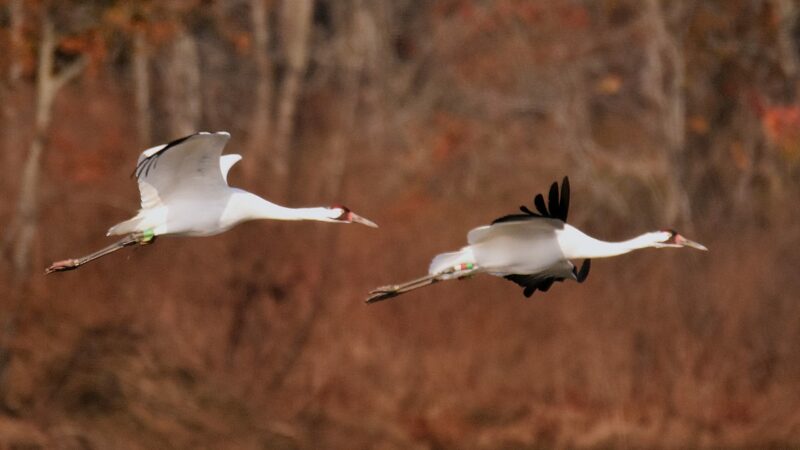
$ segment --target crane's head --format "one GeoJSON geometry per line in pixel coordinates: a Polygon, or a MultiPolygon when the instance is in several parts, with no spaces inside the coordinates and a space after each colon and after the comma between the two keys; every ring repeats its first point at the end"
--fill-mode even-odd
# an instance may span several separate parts
{"type": "Polygon", "coordinates": [[[672,247],[674,248],[689,247],[704,251],[708,250],[704,245],[690,240],[684,237],[675,231],[670,229],[669,229],[656,232],[656,242],[653,247],[659,248],[672,247]]]}
{"type": "Polygon", "coordinates": [[[377,224],[367,219],[356,214],[344,205],[335,205],[330,207],[329,208],[331,221],[346,223],[359,223],[374,228],[378,228],[377,224]]]}

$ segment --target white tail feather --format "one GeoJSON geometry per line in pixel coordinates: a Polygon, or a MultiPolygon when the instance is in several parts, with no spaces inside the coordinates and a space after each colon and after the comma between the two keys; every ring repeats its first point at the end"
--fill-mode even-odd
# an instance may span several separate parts
{"type": "Polygon", "coordinates": [[[429,267],[429,274],[433,275],[442,273],[444,271],[460,264],[476,263],[471,247],[467,246],[456,252],[443,253],[434,257],[429,267]]]}
{"type": "Polygon", "coordinates": [[[137,215],[137,216],[130,219],[117,224],[111,227],[107,232],[106,236],[117,235],[123,235],[131,233],[137,231],[141,231],[138,226],[142,219],[143,218],[137,215]]]}

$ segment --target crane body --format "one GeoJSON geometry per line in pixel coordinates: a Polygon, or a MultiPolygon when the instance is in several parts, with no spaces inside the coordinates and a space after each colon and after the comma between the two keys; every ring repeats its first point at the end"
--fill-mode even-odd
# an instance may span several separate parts
{"type": "Polygon", "coordinates": [[[137,215],[110,228],[106,235],[123,235],[123,239],[87,256],[55,262],[46,269],[46,273],[74,269],[88,262],[128,246],[150,244],[157,236],[208,236],[222,233],[243,222],[262,219],[283,220],[308,220],[337,223],[357,223],[376,228],[375,223],[354,213],[344,206],[290,208],[275,204],[249,192],[228,186],[227,175],[232,166],[242,158],[236,154],[221,155],[230,135],[226,132],[200,132],[146,150],[140,155],[133,176],[137,179],[141,200],[141,207],[137,215]]]}
{"type": "Polygon", "coordinates": [[[505,278],[522,286],[524,295],[529,298],[536,290],[547,291],[555,281],[573,280],[582,283],[588,275],[591,265],[591,259],[618,256],[641,248],[690,247],[706,251],[705,246],[689,240],[671,230],[649,232],[623,242],[607,242],[592,237],[566,223],[570,193],[569,180],[565,177],[562,183],[560,196],[557,183],[552,184],[546,205],[543,194],[538,194],[534,200],[536,212],[524,206],[520,207],[522,213],[500,217],[491,224],[472,229],[467,236],[468,245],[458,251],[440,254],[433,258],[426,276],[401,284],[384,286],[371,291],[367,304],[385,300],[406,292],[444,280],[459,279],[482,273],[505,278]],[[570,261],[584,259],[580,270],[570,261]]]}

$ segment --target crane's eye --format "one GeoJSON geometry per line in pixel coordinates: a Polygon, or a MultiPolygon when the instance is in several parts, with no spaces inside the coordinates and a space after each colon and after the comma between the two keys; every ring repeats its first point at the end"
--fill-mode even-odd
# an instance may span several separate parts
{"type": "Polygon", "coordinates": [[[339,212],[339,214],[333,218],[336,220],[348,222],[352,221],[352,213],[348,207],[341,205],[335,205],[330,207],[334,211],[339,212]]]}
{"type": "Polygon", "coordinates": [[[680,235],[674,230],[672,229],[662,229],[661,231],[668,234],[668,236],[663,242],[663,243],[668,244],[675,244],[676,242],[676,237],[680,235]]]}

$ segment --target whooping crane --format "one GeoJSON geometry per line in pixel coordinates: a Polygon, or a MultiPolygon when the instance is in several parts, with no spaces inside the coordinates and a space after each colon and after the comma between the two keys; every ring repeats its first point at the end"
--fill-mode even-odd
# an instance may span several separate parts
{"type": "Polygon", "coordinates": [[[242,222],[260,219],[289,220],[308,220],[343,223],[358,223],[371,227],[378,227],[375,223],[354,213],[344,206],[292,208],[277,205],[249,192],[228,186],[227,175],[232,166],[242,158],[236,154],[221,155],[230,135],[226,132],[199,132],[146,150],[140,155],[133,176],[137,178],[141,199],[141,208],[136,216],[110,228],[106,235],[126,235],[120,241],[87,256],[55,262],[46,269],[46,273],[70,270],[127,246],[152,243],[156,237],[164,235],[191,236],[207,236],[221,233],[242,222]]]}
{"type": "Polygon", "coordinates": [[[458,279],[481,273],[503,277],[523,287],[523,294],[528,298],[537,290],[545,292],[557,281],[572,280],[583,283],[589,272],[591,259],[615,256],[645,248],[690,247],[705,251],[706,247],[690,240],[671,230],[649,232],[629,240],[620,242],[608,242],[595,239],[566,223],[570,196],[569,180],[566,176],[562,182],[560,196],[557,182],[552,183],[549,193],[547,206],[543,194],[539,194],[534,198],[535,212],[524,206],[519,207],[522,213],[504,216],[494,220],[491,224],[473,229],[467,235],[468,244],[459,251],[439,254],[431,262],[428,275],[405,283],[380,287],[370,292],[367,303],[382,301],[412,290],[445,280],[458,279]],[[576,269],[571,260],[584,259],[580,269],[576,269]]]}

